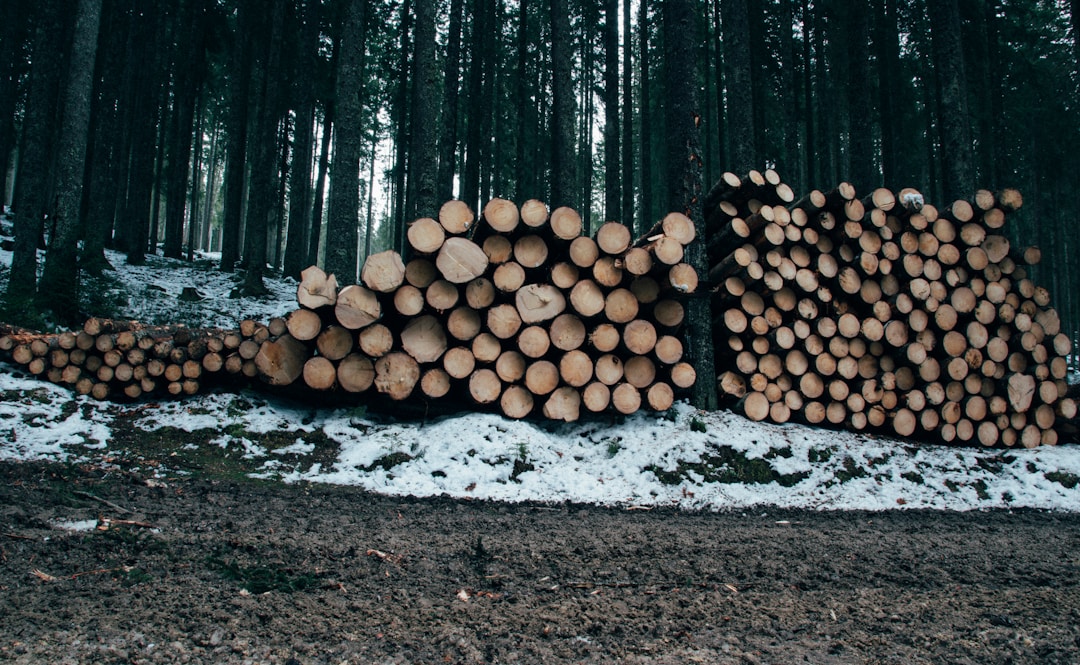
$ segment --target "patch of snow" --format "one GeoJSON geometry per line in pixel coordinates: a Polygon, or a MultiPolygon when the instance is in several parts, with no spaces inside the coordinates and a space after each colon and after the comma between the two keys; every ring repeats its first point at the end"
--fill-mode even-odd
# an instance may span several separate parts
{"type": "Polygon", "coordinates": [[[98,520],[94,519],[86,520],[62,520],[52,521],[51,524],[54,528],[67,531],[82,532],[94,531],[98,525],[98,520]]]}

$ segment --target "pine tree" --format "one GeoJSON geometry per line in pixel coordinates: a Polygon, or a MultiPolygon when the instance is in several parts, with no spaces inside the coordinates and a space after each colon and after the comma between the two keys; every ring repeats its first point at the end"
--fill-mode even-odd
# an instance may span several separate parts
{"type": "Polygon", "coordinates": [[[364,26],[368,0],[347,0],[339,43],[338,66],[335,87],[335,125],[328,222],[325,269],[336,276],[340,285],[356,283],[358,267],[359,187],[363,132],[363,65],[365,46],[364,26]]]}
{"type": "Polygon", "coordinates": [[[62,323],[72,325],[77,321],[79,312],[78,267],[77,259],[84,172],[92,102],[93,73],[102,5],[102,0],[79,0],[76,10],[73,38],[70,49],[68,74],[63,97],[63,118],[58,138],[56,196],[53,227],[38,295],[39,305],[52,311],[62,323]]]}

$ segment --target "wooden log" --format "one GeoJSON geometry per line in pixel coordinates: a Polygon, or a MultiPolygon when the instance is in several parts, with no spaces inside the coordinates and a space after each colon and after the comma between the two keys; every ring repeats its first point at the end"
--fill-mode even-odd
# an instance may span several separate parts
{"type": "Polygon", "coordinates": [[[611,352],[617,348],[621,339],[621,334],[615,326],[609,323],[602,323],[593,328],[589,335],[589,342],[596,350],[602,353],[611,352]]]}
{"type": "Polygon", "coordinates": [[[549,216],[549,211],[546,204],[536,199],[529,199],[521,206],[520,213],[521,221],[527,226],[531,228],[538,228],[543,226],[547,223],[549,216]]]}
{"type": "Polygon", "coordinates": [[[451,386],[450,376],[444,370],[437,368],[431,368],[424,372],[420,381],[421,390],[425,395],[434,399],[442,398],[449,393],[451,386]]]}
{"type": "MultiPolygon", "coordinates": [[[[297,309],[290,313],[284,323],[289,334],[294,338],[303,341],[309,341],[315,339],[322,330],[322,320],[317,313],[309,309],[297,309]]],[[[286,331],[275,332],[271,330],[272,335],[279,336],[286,331]]]]}
{"type": "Polygon", "coordinates": [[[489,264],[498,265],[510,260],[513,255],[513,246],[510,241],[506,236],[498,235],[488,236],[483,242],[482,247],[483,252],[487,256],[489,264]]]}
{"type": "Polygon", "coordinates": [[[639,410],[641,405],[641,398],[639,390],[635,387],[627,383],[621,383],[616,386],[612,392],[611,399],[612,405],[616,411],[625,415],[631,414],[639,410]]]}
{"type": "Polygon", "coordinates": [[[1031,407],[1033,399],[1036,394],[1036,381],[1034,377],[1030,375],[1017,373],[1012,375],[1008,378],[1006,386],[1009,404],[1015,412],[1022,413],[1026,412],[1031,407]]]}
{"type": "Polygon", "coordinates": [[[600,250],[595,240],[587,236],[580,236],[571,241],[568,251],[569,258],[572,263],[577,266],[585,269],[592,268],[600,256],[600,250]]]}
{"type": "Polygon", "coordinates": [[[697,289],[699,281],[697,272],[690,264],[684,263],[680,263],[670,267],[668,274],[668,284],[677,291],[684,294],[694,293],[697,289]]]}
{"type": "Polygon", "coordinates": [[[447,375],[456,379],[463,379],[469,377],[476,367],[476,356],[473,355],[472,350],[464,347],[455,347],[452,349],[447,349],[443,356],[443,369],[445,369],[447,375]]]}
{"type": "Polygon", "coordinates": [[[499,339],[489,332],[481,332],[473,338],[471,348],[476,361],[482,363],[493,363],[498,359],[502,352],[502,346],[499,339]]]}
{"type": "Polygon", "coordinates": [[[640,276],[648,274],[653,269],[653,264],[652,255],[644,248],[637,247],[629,249],[621,258],[622,267],[627,272],[633,275],[640,276]]]}
{"type": "Polygon", "coordinates": [[[514,383],[521,380],[525,375],[527,364],[526,358],[519,352],[515,350],[508,350],[502,352],[496,362],[495,370],[500,379],[507,383],[514,383]]]}
{"type": "MultiPolygon", "coordinates": [[[[488,259],[482,248],[466,238],[460,237],[451,237],[446,239],[435,260],[435,264],[440,274],[448,281],[455,284],[463,284],[483,275],[488,267],[488,259]]],[[[514,206],[515,216],[518,210],[514,206]]]]}
{"type": "Polygon", "coordinates": [[[378,392],[384,394],[397,401],[404,400],[410,396],[420,377],[420,367],[416,360],[406,353],[393,352],[375,361],[374,365],[375,371],[374,386],[378,392]]]}
{"type": "Polygon", "coordinates": [[[656,411],[665,411],[671,408],[674,402],[674,392],[672,388],[669,384],[662,382],[658,382],[650,386],[646,392],[646,398],[650,408],[656,411]]]}
{"type": "Polygon", "coordinates": [[[353,347],[353,333],[344,327],[331,325],[326,327],[316,338],[316,346],[320,355],[334,361],[341,360],[351,352],[353,347]]]}
{"type": "Polygon", "coordinates": [[[575,284],[570,293],[570,304],[574,311],[586,318],[593,317],[604,310],[605,302],[604,293],[594,281],[587,279],[583,279],[575,284]]]}
{"type": "Polygon", "coordinates": [[[431,309],[441,314],[455,307],[460,299],[460,293],[456,284],[444,279],[437,279],[429,285],[424,294],[425,301],[431,309]]]}
{"type": "Polygon", "coordinates": [[[525,357],[535,359],[539,359],[546,355],[551,345],[551,341],[547,329],[538,325],[533,325],[525,328],[518,334],[517,341],[517,347],[525,357]]]}
{"type": "Polygon", "coordinates": [[[622,223],[613,221],[609,221],[601,225],[597,230],[595,234],[595,238],[596,244],[601,251],[609,255],[617,255],[621,254],[630,248],[632,238],[630,230],[622,223]]]}
{"type": "Polygon", "coordinates": [[[481,311],[493,304],[495,297],[495,287],[493,283],[485,277],[478,277],[468,283],[465,288],[465,293],[466,303],[475,310],[481,311]]]}
{"type": "Polygon", "coordinates": [[[423,289],[430,285],[433,281],[439,277],[439,273],[434,263],[424,258],[414,258],[406,264],[405,273],[405,281],[409,284],[419,289],[423,289]]]}
{"type": "Polygon", "coordinates": [[[340,325],[350,330],[357,330],[369,325],[379,319],[382,315],[380,302],[373,291],[358,285],[349,285],[340,290],[334,311],[335,317],[340,325]]]}
{"type": "Polygon", "coordinates": [[[312,265],[301,272],[301,280],[297,289],[297,301],[300,306],[312,309],[317,309],[321,307],[335,305],[338,287],[335,275],[327,275],[320,267],[312,265]]]}
{"type": "Polygon", "coordinates": [[[548,257],[548,246],[544,239],[538,235],[525,235],[518,239],[514,244],[513,249],[514,259],[523,267],[529,269],[536,268],[544,265],[548,257]]]}
{"type": "Polygon", "coordinates": [[[579,278],[579,272],[576,266],[568,262],[559,262],[552,266],[551,273],[551,282],[556,286],[561,289],[567,290],[572,288],[577,282],[579,278]]]}
{"type": "Polygon", "coordinates": [[[607,409],[611,403],[611,390],[606,384],[595,381],[588,384],[581,393],[582,401],[583,405],[591,412],[598,413],[607,409]]]}
{"type": "Polygon", "coordinates": [[[403,316],[410,317],[417,315],[422,311],[425,303],[425,295],[423,291],[409,284],[404,284],[395,290],[393,298],[394,309],[403,316]]]}
{"type": "Polygon", "coordinates": [[[446,350],[447,342],[444,327],[436,317],[429,315],[425,315],[412,320],[403,329],[400,336],[402,348],[419,363],[429,363],[438,360],[446,350]]]}
{"type": "Polygon", "coordinates": [[[535,395],[548,395],[558,386],[560,377],[558,367],[553,363],[546,360],[539,360],[529,364],[525,372],[525,386],[535,395]]]}
{"type": "Polygon", "coordinates": [[[496,373],[489,369],[483,368],[473,372],[469,378],[469,391],[470,395],[475,402],[479,404],[489,404],[498,400],[502,392],[502,385],[500,380],[496,373]]]}
{"type": "Polygon", "coordinates": [[[696,237],[696,229],[694,223],[689,217],[682,213],[678,212],[669,212],[661,221],[661,227],[664,234],[668,237],[672,238],[685,246],[693,242],[696,237]]]}
{"type": "Polygon", "coordinates": [[[677,337],[670,335],[663,335],[658,338],[653,350],[656,357],[661,363],[668,365],[672,365],[678,362],[682,359],[684,352],[683,342],[677,337]]]}
{"type": "Polygon", "coordinates": [[[304,365],[303,370],[303,378],[306,385],[312,389],[321,391],[328,390],[333,387],[336,380],[337,371],[333,363],[327,358],[320,356],[316,356],[308,359],[304,365]]]}
{"type": "Polygon", "coordinates": [[[428,255],[438,252],[446,238],[446,231],[440,223],[431,218],[419,218],[410,223],[407,230],[407,238],[410,246],[419,254],[428,255]]]}
{"type": "Polygon", "coordinates": [[[479,334],[482,326],[480,315],[478,312],[470,307],[460,306],[452,310],[447,318],[446,327],[448,333],[455,339],[462,341],[467,341],[471,340],[479,334]]]}
{"type": "MultiPolygon", "coordinates": [[[[625,324],[637,317],[639,310],[639,304],[636,297],[630,290],[623,288],[616,288],[605,297],[604,314],[608,321],[618,324],[625,324]]],[[[660,321],[663,326],[665,323],[660,321]]]]}
{"type": "MultiPolygon", "coordinates": [[[[278,386],[293,384],[301,375],[309,353],[303,343],[288,335],[284,335],[276,340],[263,342],[254,359],[260,377],[269,384],[278,386]]],[[[167,369],[165,378],[170,378],[167,369]]]]}
{"type": "Polygon", "coordinates": [[[566,422],[572,422],[578,420],[580,416],[581,394],[576,390],[566,385],[555,390],[544,404],[543,411],[546,418],[553,420],[560,420],[566,422]]]}
{"type": "Polygon", "coordinates": [[[500,408],[505,416],[515,419],[522,419],[530,414],[534,406],[534,399],[532,394],[524,387],[517,385],[511,385],[504,390],[500,398],[500,408]]]}
{"type": "Polygon", "coordinates": [[[558,238],[563,240],[570,241],[582,234],[582,222],[580,214],[572,208],[564,206],[555,209],[550,215],[549,225],[554,235],[558,238]]]}
{"type": "Polygon", "coordinates": [[[515,293],[515,304],[519,315],[523,323],[535,323],[549,320],[562,313],[566,307],[566,299],[557,287],[547,284],[531,284],[523,287],[515,293]]]}
{"type": "Polygon", "coordinates": [[[492,275],[492,280],[496,288],[503,293],[512,293],[518,291],[524,283],[526,278],[526,274],[524,269],[521,265],[514,261],[507,261],[496,268],[492,275]]]}
{"type": "Polygon", "coordinates": [[[464,234],[471,228],[475,220],[475,215],[471,208],[462,201],[454,200],[448,200],[441,205],[439,212],[439,223],[447,233],[454,235],[464,234]]]}
{"type": "Polygon", "coordinates": [[[375,358],[381,357],[389,353],[393,346],[394,339],[393,334],[387,326],[380,324],[374,324],[365,328],[359,333],[358,340],[361,350],[368,356],[375,358]]]}
{"type": "Polygon", "coordinates": [[[388,250],[370,256],[366,259],[361,274],[361,281],[371,290],[383,293],[391,293],[405,281],[405,265],[400,255],[395,250],[388,250]]]}
{"type": "Polygon", "coordinates": [[[522,323],[522,319],[514,305],[504,304],[490,308],[487,313],[487,329],[498,338],[502,340],[510,339],[517,334],[521,327],[522,323]]]}
{"type": "Polygon", "coordinates": [[[670,381],[676,388],[683,389],[687,389],[693,386],[696,381],[696,371],[693,366],[686,362],[679,362],[670,368],[670,381]]]}
{"type": "Polygon", "coordinates": [[[643,319],[634,319],[626,324],[622,332],[623,343],[630,352],[636,355],[644,356],[653,350],[656,345],[658,337],[655,326],[650,321],[643,319]]]}
{"type": "Polygon", "coordinates": [[[624,270],[619,267],[619,260],[613,257],[608,256],[604,256],[597,259],[592,268],[593,279],[600,285],[611,288],[617,287],[623,282],[624,270]]]}
{"type": "Polygon", "coordinates": [[[490,228],[500,233],[508,233],[517,228],[520,221],[520,214],[516,205],[512,202],[505,199],[493,198],[484,206],[483,213],[484,220],[490,228]]]}
{"type": "Polygon", "coordinates": [[[582,388],[593,379],[594,364],[591,358],[583,351],[576,349],[564,353],[559,360],[559,375],[566,384],[575,388],[582,388]]]}
{"type": "Polygon", "coordinates": [[[571,351],[579,348],[584,344],[587,333],[586,326],[576,315],[565,313],[554,318],[549,327],[549,335],[552,345],[556,348],[563,351],[571,351]]]}

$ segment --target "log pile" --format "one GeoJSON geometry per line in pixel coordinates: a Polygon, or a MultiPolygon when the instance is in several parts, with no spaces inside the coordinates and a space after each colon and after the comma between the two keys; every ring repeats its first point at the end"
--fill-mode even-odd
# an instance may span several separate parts
{"type": "Polygon", "coordinates": [[[971,201],[957,200],[940,209],[926,202],[918,191],[878,189],[861,198],[847,182],[828,192],[815,190],[798,200],[773,170],[739,176],[727,172],[705,199],[710,262],[709,283],[714,285],[714,336],[719,366],[718,387],[751,420],[792,421],[940,441],[1028,447],[1058,443],[1058,426],[1077,417],[1077,402],[1066,394],[1067,358],[1073,348],[1045,289],[1031,282],[1027,268],[1040,260],[1039,249],[1012,247],[1003,232],[1009,216],[1023,204],[1017,190],[978,191],[971,201]]]}
{"type": "Polygon", "coordinates": [[[360,283],[339,288],[335,277],[314,266],[302,272],[295,311],[264,324],[244,320],[237,331],[191,330],[176,326],[148,327],[132,322],[89,320],[82,331],[43,335],[10,330],[0,338],[0,348],[29,372],[97,398],[193,394],[208,385],[232,379],[258,379],[267,384],[319,395],[379,394],[394,400],[464,402],[497,409],[513,419],[541,413],[548,419],[576,421],[582,411],[632,413],[641,408],[668,410],[678,393],[692,386],[697,375],[683,357],[681,296],[697,289],[698,274],[682,260],[685,246],[696,238],[694,225],[684,214],[672,213],[636,242],[627,226],[614,221],[601,225],[592,236],[582,235],[581,215],[567,206],[550,211],[544,203],[532,199],[520,207],[500,198],[486,204],[480,219],[459,200],[444,203],[437,218],[416,219],[408,228],[409,261],[393,250],[372,255],[364,262],[360,283]]]}

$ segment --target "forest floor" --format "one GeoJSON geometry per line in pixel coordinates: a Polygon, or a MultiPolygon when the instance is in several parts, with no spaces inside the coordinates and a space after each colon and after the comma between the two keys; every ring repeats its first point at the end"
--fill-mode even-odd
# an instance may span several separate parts
{"type": "Polygon", "coordinates": [[[1029,510],[972,512],[770,510],[703,512],[670,509],[386,497],[352,487],[229,478],[203,473],[161,480],[86,463],[1,462],[0,472],[0,661],[19,663],[572,663],[1080,663],[1080,514],[1029,510]]]}

